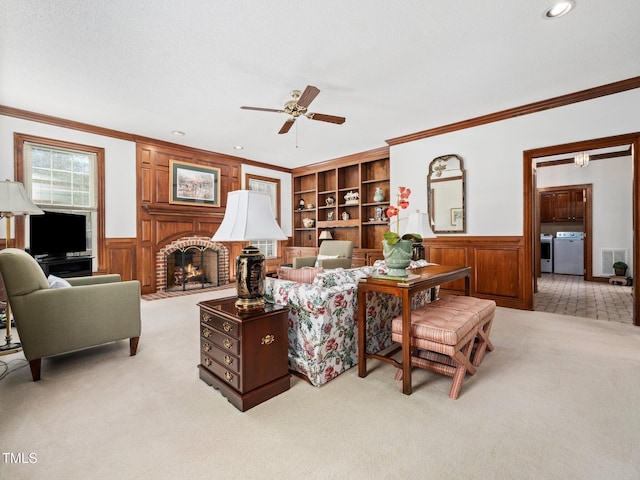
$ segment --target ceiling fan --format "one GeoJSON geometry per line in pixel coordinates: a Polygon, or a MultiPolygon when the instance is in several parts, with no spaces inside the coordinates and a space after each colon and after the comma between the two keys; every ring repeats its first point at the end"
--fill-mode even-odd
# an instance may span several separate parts
{"type": "Polygon", "coordinates": [[[283,109],[275,109],[256,107],[244,106],[240,107],[243,109],[279,113],[286,113],[292,116],[283,124],[278,134],[286,134],[299,116],[304,116],[310,119],[337,124],[343,124],[346,119],[343,117],[311,112],[307,112],[307,108],[320,92],[320,90],[314,86],[308,85],[302,93],[298,90],[293,90],[291,94],[293,98],[285,103],[283,109]]]}

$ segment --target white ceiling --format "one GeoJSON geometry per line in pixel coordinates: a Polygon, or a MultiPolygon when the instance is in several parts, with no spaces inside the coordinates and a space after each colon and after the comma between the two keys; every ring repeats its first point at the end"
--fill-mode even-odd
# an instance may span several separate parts
{"type": "Polygon", "coordinates": [[[0,104],[285,167],[294,167],[384,146],[388,139],[640,75],[640,0],[576,0],[577,7],[566,17],[544,21],[542,13],[554,0],[403,0],[324,0],[315,2],[295,0],[24,0],[0,2],[0,104]],[[281,109],[293,89],[303,90],[308,83],[322,90],[308,110],[348,118],[342,126],[300,118],[287,135],[277,134],[288,115],[239,109],[243,105],[281,109]],[[183,138],[172,135],[173,129],[187,132],[183,138]]]}

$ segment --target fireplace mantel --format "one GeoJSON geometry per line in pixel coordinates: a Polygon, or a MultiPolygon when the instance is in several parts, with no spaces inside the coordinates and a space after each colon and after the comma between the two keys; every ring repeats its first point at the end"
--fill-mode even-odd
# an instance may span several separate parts
{"type": "Polygon", "coordinates": [[[224,212],[210,211],[212,212],[203,211],[204,207],[201,209],[194,210],[194,208],[190,206],[185,206],[183,207],[175,205],[169,205],[165,206],[161,205],[152,206],[148,205],[143,205],[142,207],[149,215],[154,216],[163,215],[161,216],[200,217],[205,214],[210,217],[222,220],[224,216],[224,212]]]}

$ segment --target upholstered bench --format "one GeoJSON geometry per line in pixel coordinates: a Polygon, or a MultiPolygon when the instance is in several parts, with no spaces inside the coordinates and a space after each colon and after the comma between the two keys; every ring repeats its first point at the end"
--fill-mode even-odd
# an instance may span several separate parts
{"type": "MultiPolygon", "coordinates": [[[[447,296],[413,311],[411,315],[411,343],[412,347],[411,362],[415,366],[453,377],[449,397],[455,400],[458,396],[466,373],[474,374],[484,355],[486,349],[492,350],[493,346],[488,339],[495,311],[495,302],[471,297],[447,296]]],[[[402,339],[402,317],[398,316],[392,320],[392,339],[400,343],[402,339]]]]}
{"type": "Polygon", "coordinates": [[[493,351],[494,347],[489,338],[493,320],[495,316],[496,302],[492,300],[482,299],[469,296],[449,295],[441,298],[432,305],[437,306],[444,306],[455,309],[469,311],[477,313],[479,317],[479,321],[477,334],[472,356],[472,365],[479,367],[487,350],[493,351]]]}

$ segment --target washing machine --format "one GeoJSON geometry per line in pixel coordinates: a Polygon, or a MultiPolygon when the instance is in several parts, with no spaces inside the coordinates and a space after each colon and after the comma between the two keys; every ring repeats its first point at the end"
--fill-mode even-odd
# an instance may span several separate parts
{"type": "Polygon", "coordinates": [[[557,232],[553,244],[554,255],[553,262],[553,272],[557,274],[584,275],[584,236],[583,232],[557,232]]]}

